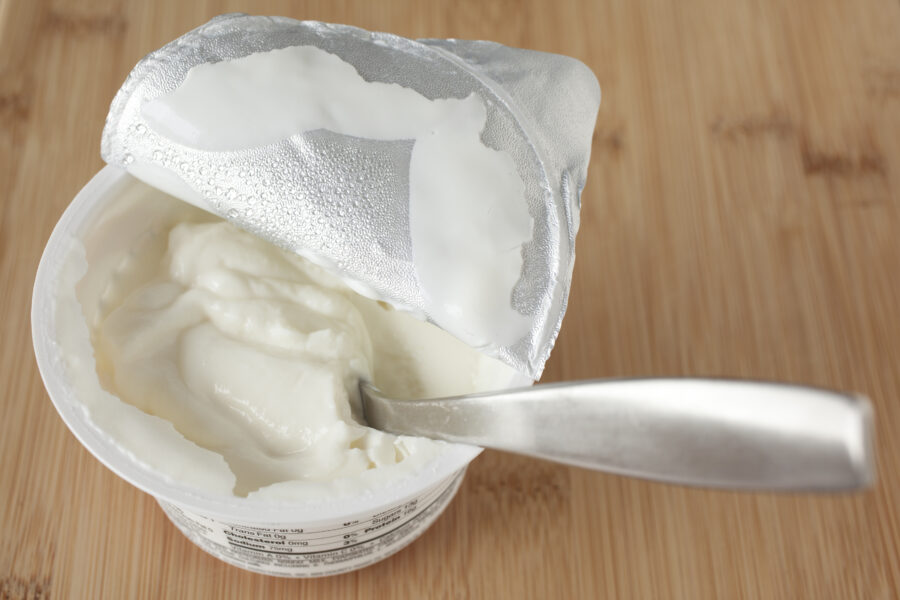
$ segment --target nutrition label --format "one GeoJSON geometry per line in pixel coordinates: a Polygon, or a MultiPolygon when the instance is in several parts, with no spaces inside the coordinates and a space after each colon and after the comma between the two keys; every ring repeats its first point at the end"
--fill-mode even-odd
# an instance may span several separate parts
{"type": "Polygon", "coordinates": [[[332,523],[312,528],[284,526],[278,527],[224,522],[189,512],[173,504],[160,500],[160,505],[174,524],[197,545],[218,558],[246,569],[266,574],[295,577],[309,577],[338,574],[373,563],[397,551],[412,541],[430,525],[456,493],[464,475],[460,473],[405,502],[359,519],[332,523]]]}

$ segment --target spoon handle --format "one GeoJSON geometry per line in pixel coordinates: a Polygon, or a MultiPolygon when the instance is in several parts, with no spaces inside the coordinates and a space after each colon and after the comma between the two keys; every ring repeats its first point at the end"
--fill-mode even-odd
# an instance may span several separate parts
{"type": "Polygon", "coordinates": [[[428,400],[403,401],[386,398],[368,384],[361,385],[365,418],[372,427],[399,434],[415,435],[503,450],[598,470],[673,483],[723,488],[806,491],[857,489],[871,484],[874,478],[871,407],[866,397],[795,385],[722,379],[659,378],[655,379],[594,380],[544,385],[492,393],[428,400]]]}

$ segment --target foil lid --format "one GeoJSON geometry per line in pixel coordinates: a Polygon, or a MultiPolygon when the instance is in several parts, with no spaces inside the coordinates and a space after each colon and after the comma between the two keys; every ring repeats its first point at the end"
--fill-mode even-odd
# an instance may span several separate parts
{"type": "Polygon", "coordinates": [[[135,67],[112,102],[102,139],[102,158],[153,186],[225,218],[241,228],[307,258],[340,275],[354,290],[425,318],[474,347],[538,380],[558,334],[570,288],[579,211],[600,95],[597,79],[585,65],[571,58],[480,41],[426,39],[417,41],[342,25],[235,14],[220,16],[143,58],[135,67]]]}

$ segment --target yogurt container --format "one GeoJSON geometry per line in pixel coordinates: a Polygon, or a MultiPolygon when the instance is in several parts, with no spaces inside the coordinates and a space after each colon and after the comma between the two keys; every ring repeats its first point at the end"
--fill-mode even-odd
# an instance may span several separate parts
{"type": "MultiPolygon", "coordinates": [[[[388,477],[373,467],[357,475],[277,489],[230,486],[222,472],[237,475],[225,454],[190,439],[178,426],[115,396],[89,331],[102,311],[78,295],[94,293],[99,304],[105,297],[88,265],[94,255],[106,269],[127,252],[139,253],[140,239],[156,230],[153,217],[143,224],[140,206],[121,230],[110,217],[123,211],[117,201],[145,183],[181,206],[214,214],[246,233],[307,259],[366,298],[434,322],[457,346],[423,344],[435,382],[465,382],[476,391],[530,385],[540,374],[559,331],[570,287],[580,203],[600,94],[595,76],[575,59],[477,41],[415,40],[339,25],[274,17],[223,15],[148,55],[135,67],[112,102],[100,152],[108,164],[75,197],[49,239],[36,276],[32,310],[33,338],[38,365],[49,395],[65,423],[90,452],[122,478],[155,497],[172,522],[199,547],[222,560],[253,572],[288,577],[326,576],[355,570],[394,554],[421,534],[450,503],[479,448],[414,439],[423,444],[441,444],[409,462],[398,456],[388,477]],[[474,356],[502,367],[472,381],[456,376],[453,356],[474,356]],[[294,97],[307,99],[310,110],[298,110],[294,97]],[[95,242],[93,232],[102,226],[108,233],[95,242]]],[[[275,364],[266,358],[248,380],[264,398],[291,399],[297,396],[258,391],[263,371],[275,364]]],[[[207,380],[218,390],[231,372],[226,368],[207,380]]],[[[461,392],[438,388],[413,395],[446,396],[461,392]]],[[[136,387],[140,396],[156,383],[152,377],[136,387]]],[[[206,341],[194,355],[206,362],[206,341]]],[[[149,325],[153,337],[162,340],[164,332],[149,325]]],[[[106,356],[133,357],[129,351],[106,356]]]]}
{"type": "MultiPolygon", "coordinates": [[[[92,420],[66,362],[65,349],[58,322],[61,298],[59,291],[63,286],[73,286],[78,275],[66,267],[73,257],[83,251],[82,239],[120,194],[139,184],[121,168],[106,166],[77,195],[58,222],[46,246],[36,276],[32,308],[32,333],[38,367],[53,403],[69,429],[93,455],[122,478],[155,497],[169,518],[189,539],[209,553],[229,563],[254,572],[285,577],[312,577],[338,574],[358,569],[390,556],[414,540],[441,514],[458,490],[467,466],[480,452],[481,448],[448,444],[439,455],[421,469],[381,487],[350,496],[305,498],[290,502],[232,497],[203,491],[202,487],[188,485],[165,475],[143,463],[137,456],[92,420]]],[[[509,387],[531,384],[531,380],[521,374],[509,380],[509,387]]]]}

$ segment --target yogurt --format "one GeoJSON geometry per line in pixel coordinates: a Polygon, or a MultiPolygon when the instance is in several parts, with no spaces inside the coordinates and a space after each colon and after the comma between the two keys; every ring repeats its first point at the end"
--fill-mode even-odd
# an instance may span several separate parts
{"type": "Polygon", "coordinates": [[[112,103],[103,138],[102,156],[109,164],[72,201],[47,244],[36,278],[32,320],[36,357],[49,394],[67,426],[95,456],[123,478],[153,495],[176,526],[204,550],[232,564],[261,573],[297,577],[330,575],[360,568],[396,552],[427,528],[451,500],[478,448],[385,434],[359,424],[357,381],[368,378],[391,395],[411,398],[449,395],[526,385],[539,375],[565,309],[577,216],[599,91],[591,73],[577,61],[480,42],[408,40],[337,25],[227,14],[159,49],[137,65],[112,103]],[[378,300],[436,322],[436,328],[378,300]]]}
{"type": "Polygon", "coordinates": [[[409,398],[443,396],[505,387],[514,375],[513,369],[476,351],[435,326],[353,292],[342,281],[312,263],[143,184],[135,183],[88,236],[74,301],[62,304],[59,325],[74,332],[86,324],[96,364],[84,360],[84,344],[73,343],[68,351],[69,368],[105,392],[86,395],[91,416],[99,423],[113,422],[123,403],[140,411],[118,435],[138,459],[181,479],[202,483],[223,493],[288,498],[293,494],[358,492],[418,469],[442,451],[443,443],[379,432],[364,426],[354,417],[358,403],[358,380],[367,379],[389,394],[409,398]],[[159,438],[146,432],[162,423],[174,430],[159,438]],[[81,314],[64,310],[77,305],[81,314]]]}

